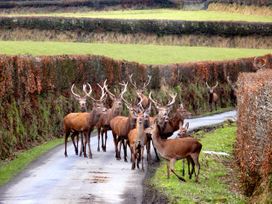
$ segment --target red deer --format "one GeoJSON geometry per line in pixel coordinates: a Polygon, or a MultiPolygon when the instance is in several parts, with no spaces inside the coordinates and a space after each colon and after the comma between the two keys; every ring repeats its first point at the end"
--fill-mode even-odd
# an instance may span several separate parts
{"type": "Polygon", "coordinates": [[[262,58],[255,57],[253,61],[253,65],[256,70],[256,71],[261,70],[266,67],[267,62],[268,61],[262,58]]]}
{"type": "Polygon", "coordinates": [[[149,76],[148,74],[148,81],[144,83],[142,88],[137,87],[137,85],[132,79],[133,75],[132,73],[129,77],[131,83],[135,89],[137,94],[137,103],[142,100],[142,105],[144,109],[148,108],[149,103],[149,99],[148,97],[144,95],[144,92],[149,84],[150,84],[151,78],[150,74],[149,76]]]}
{"type": "MultiPolygon", "coordinates": [[[[67,140],[70,134],[75,135],[81,133],[83,133],[85,141],[84,142],[84,157],[87,157],[86,148],[88,143],[89,155],[89,157],[92,158],[92,155],[90,145],[90,135],[99,118],[100,114],[106,110],[103,103],[105,96],[104,90],[101,86],[100,88],[102,89],[102,94],[99,100],[96,100],[90,96],[92,91],[91,86],[88,84],[90,90],[88,93],[88,97],[90,97],[94,100],[92,112],[87,112],[71,113],[65,116],[63,121],[65,137],[64,136],[65,142],[65,150],[64,154],[66,158],[67,156],[67,140]]],[[[86,90],[86,85],[84,88],[85,93],[87,93],[86,90]]],[[[80,154],[81,156],[83,146],[82,146],[80,154]]],[[[76,148],[74,142],[73,140],[74,147],[76,148]]]]}
{"type": "Polygon", "coordinates": [[[227,81],[231,88],[231,91],[230,96],[231,104],[234,106],[236,106],[237,100],[237,84],[232,82],[229,77],[228,75],[227,77],[227,81]]]}
{"type": "Polygon", "coordinates": [[[117,97],[108,90],[106,83],[106,80],[104,83],[106,92],[107,92],[110,98],[113,102],[112,107],[100,116],[99,120],[96,126],[97,127],[98,135],[98,144],[97,151],[100,151],[100,134],[102,138],[102,145],[101,143],[102,149],[105,153],[106,152],[107,132],[107,131],[111,129],[110,125],[110,121],[115,117],[121,114],[122,108],[122,98],[126,91],[127,91],[127,87],[128,83],[120,83],[120,85],[124,86],[124,87],[120,95],[117,97]],[[105,136],[105,141],[104,138],[104,134],[105,136]],[[102,132],[101,130],[102,128],[102,132]]]}
{"type": "MultiPolygon", "coordinates": [[[[86,93],[84,87],[86,86],[84,83],[83,87],[83,91],[85,92],[85,95],[83,96],[78,95],[80,94],[75,93],[74,88],[75,84],[74,83],[71,87],[71,92],[76,100],[79,102],[80,110],[82,112],[86,112],[87,110],[87,96],[91,94],[90,92],[87,92],[86,93]]],[[[75,133],[74,132],[71,136],[71,138],[75,148],[75,152],[77,156],[78,154],[78,146],[79,138],[79,134],[75,133]],[[75,135],[77,138],[77,143],[75,146],[75,140],[74,142],[75,135]]],[[[90,89],[89,91],[91,91],[90,89]]]]}
{"type": "MultiPolygon", "coordinates": [[[[144,170],[144,164],[143,160],[144,156],[144,146],[147,145],[147,141],[148,142],[146,133],[144,131],[145,127],[145,121],[149,120],[149,115],[151,111],[151,102],[150,105],[145,111],[143,107],[142,109],[141,102],[139,102],[140,104],[140,110],[137,115],[136,126],[137,127],[133,129],[129,132],[128,137],[128,142],[131,152],[132,169],[135,169],[135,161],[137,158],[137,168],[139,168],[139,164],[141,160],[142,162],[142,170],[144,170]]],[[[150,157],[150,152],[149,150],[149,155],[146,157],[150,157]]]]}
{"type": "Polygon", "coordinates": [[[212,112],[213,110],[213,103],[216,111],[217,109],[217,103],[219,98],[217,92],[216,94],[215,89],[218,85],[218,81],[217,81],[215,86],[211,87],[208,84],[206,80],[206,85],[208,89],[209,97],[209,101],[208,99],[210,111],[212,112]]]}
{"type": "Polygon", "coordinates": [[[128,162],[127,161],[127,140],[129,132],[134,128],[135,128],[137,116],[138,108],[134,107],[123,98],[123,96],[122,95],[122,99],[126,106],[129,111],[129,113],[128,117],[122,116],[117,116],[110,121],[110,127],[111,127],[114,140],[116,159],[120,160],[121,158],[120,154],[121,148],[121,144],[123,144],[124,154],[124,161],[128,162]]]}
{"type": "MultiPolygon", "coordinates": [[[[155,117],[160,121],[159,124],[160,126],[163,131],[162,132],[166,131],[164,130],[169,130],[169,123],[168,125],[169,119],[169,114],[172,109],[173,106],[175,102],[175,99],[177,95],[178,94],[174,95],[170,95],[172,99],[171,100],[166,106],[163,106],[153,99],[152,100],[151,93],[150,91],[149,98],[151,102],[153,102],[158,112],[158,115],[155,117]]],[[[151,136],[151,134],[147,134],[148,138],[147,151],[149,155],[150,147],[150,143],[152,139],[151,136]]],[[[156,149],[153,145],[157,160],[159,161],[160,160],[157,153],[156,149]]],[[[152,118],[151,117],[152,123],[150,124],[151,126],[154,122],[154,119],[152,118]]],[[[174,131],[172,131],[170,136],[171,136],[174,131]]],[[[169,132],[164,133],[167,134],[169,134],[169,132]]]]}
{"type": "Polygon", "coordinates": [[[167,178],[169,179],[170,175],[170,171],[181,181],[185,181],[185,179],[178,175],[175,171],[174,166],[176,161],[182,159],[190,157],[193,161],[197,168],[197,174],[195,171],[196,181],[197,183],[200,170],[199,155],[202,148],[202,147],[201,143],[197,140],[193,138],[189,137],[182,138],[168,139],[162,139],[160,135],[160,127],[159,123],[163,121],[156,119],[155,123],[152,127],[147,129],[146,132],[151,133],[153,142],[156,148],[162,157],[168,161],[167,164],[167,178]]]}

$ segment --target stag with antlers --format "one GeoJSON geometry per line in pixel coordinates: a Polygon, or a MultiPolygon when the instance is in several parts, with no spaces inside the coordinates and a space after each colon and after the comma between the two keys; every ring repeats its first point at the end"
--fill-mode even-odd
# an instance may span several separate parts
{"type": "MultiPolygon", "coordinates": [[[[65,144],[65,150],[64,154],[66,158],[67,156],[67,140],[70,134],[72,133],[72,137],[79,134],[79,133],[83,133],[84,137],[84,144],[83,143],[83,137],[82,140],[82,145],[80,153],[81,156],[83,150],[84,153],[84,157],[87,157],[86,149],[88,144],[89,156],[89,158],[92,158],[92,155],[90,145],[90,136],[101,114],[106,111],[106,108],[105,108],[103,103],[105,99],[105,95],[104,88],[103,88],[99,85],[100,89],[101,87],[102,92],[101,96],[99,100],[94,99],[91,95],[92,91],[92,89],[89,83],[86,83],[88,84],[83,86],[83,90],[89,98],[90,97],[93,101],[93,108],[91,112],[70,113],[64,117],[64,121],[63,121],[65,137],[64,136],[65,144]],[[87,93],[87,86],[89,87],[89,91],[87,93]],[[84,149],[83,146],[84,145],[84,149]]],[[[76,151],[78,151],[76,146],[75,145],[74,140],[73,143],[76,151]]]]}
{"type": "Polygon", "coordinates": [[[152,76],[148,75],[148,81],[144,83],[142,88],[137,87],[137,85],[135,81],[133,81],[133,75],[132,73],[129,77],[131,83],[134,88],[135,88],[137,96],[137,104],[140,101],[142,101],[142,105],[144,109],[148,108],[149,103],[149,99],[148,97],[144,95],[144,92],[149,84],[150,84],[152,76]]]}
{"type": "Polygon", "coordinates": [[[211,113],[213,110],[213,105],[215,108],[215,110],[217,110],[217,106],[218,100],[219,99],[218,95],[215,91],[215,90],[218,85],[218,81],[217,81],[215,86],[210,87],[208,83],[207,82],[206,80],[206,85],[208,89],[209,99],[208,97],[209,106],[211,113]]]}
{"type": "Polygon", "coordinates": [[[231,81],[228,75],[227,77],[227,81],[231,88],[230,96],[231,104],[234,106],[236,106],[237,102],[237,84],[231,81]]]}
{"type": "Polygon", "coordinates": [[[123,106],[122,100],[123,96],[127,90],[127,87],[128,83],[120,83],[121,86],[123,86],[123,90],[121,91],[120,95],[116,97],[114,94],[109,91],[105,79],[104,86],[106,91],[108,95],[113,102],[111,108],[106,111],[108,112],[103,113],[100,117],[98,122],[96,126],[97,127],[98,135],[98,144],[97,151],[100,151],[100,135],[102,139],[102,145],[101,143],[102,149],[105,153],[106,151],[107,135],[107,131],[112,129],[111,128],[110,125],[110,121],[115,117],[121,114],[122,108],[122,104],[123,106]]]}
{"type": "Polygon", "coordinates": [[[263,58],[258,57],[254,57],[253,64],[253,66],[257,72],[258,71],[261,70],[265,68],[267,64],[267,60],[263,58]]]}

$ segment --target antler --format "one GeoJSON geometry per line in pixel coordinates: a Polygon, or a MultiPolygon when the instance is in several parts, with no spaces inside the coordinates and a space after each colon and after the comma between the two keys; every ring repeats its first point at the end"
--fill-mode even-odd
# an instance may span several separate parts
{"type": "Polygon", "coordinates": [[[217,80],[215,87],[214,85],[212,89],[215,89],[218,85],[219,84],[217,80]]]}
{"type": "Polygon", "coordinates": [[[85,96],[91,97],[92,89],[91,85],[90,85],[88,82],[86,86],[86,84],[83,84],[83,90],[85,94],[85,96]],[[89,92],[87,92],[86,87],[88,85],[89,88],[89,92]]]}
{"type": "Polygon", "coordinates": [[[120,96],[120,97],[124,102],[128,108],[132,106],[131,105],[126,99],[123,98],[125,97],[123,97],[125,93],[127,90],[128,81],[127,83],[123,82],[124,83],[118,83],[123,86],[124,86],[124,88],[121,93],[120,96]]]}
{"type": "Polygon", "coordinates": [[[144,83],[143,88],[143,89],[147,89],[145,88],[150,84],[151,80],[152,77],[149,75],[148,76],[148,81],[144,83]]]}
{"type": "Polygon", "coordinates": [[[153,100],[151,96],[152,92],[149,93],[149,98],[151,102],[153,102],[156,108],[159,109],[160,108],[160,104],[156,101],[154,99],[153,100]]]}
{"type": "Polygon", "coordinates": [[[129,79],[132,85],[133,85],[136,90],[137,88],[137,84],[136,83],[132,81],[132,77],[133,75],[132,73],[129,77],[129,79]]]}
{"type": "Polygon", "coordinates": [[[75,84],[72,84],[71,91],[73,95],[77,98],[81,98],[82,97],[74,92],[74,88],[75,84]]]}
{"type": "Polygon", "coordinates": [[[255,57],[253,62],[253,66],[259,69],[261,69],[265,67],[267,62],[265,62],[267,61],[263,59],[261,60],[265,63],[261,64],[258,62],[257,61],[257,57],[255,57]]]}
{"type": "MultiPolygon", "coordinates": [[[[110,100],[114,100],[112,101],[116,100],[116,99],[115,95],[108,90],[107,84],[106,83],[104,87],[107,93],[108,93],[110,98],[112,99],[110,100]]],[[[104,83],[105,83],[105,82],[104,81],[104,83]]]]}
{"type": "Polygon", "coordinates": [[[171,95],[170,93],[170,97],[172,98],[172,101],[171,101],[165,106],[170,107],[175,103],[175,99],[177,95],[177,92],[175,95],[171,95]]]}
{"type": "Polygon", "coordinates": [[[210,87],[207,82],[206,80],[206,85],[209,90],[210,88],[210,87]]]}

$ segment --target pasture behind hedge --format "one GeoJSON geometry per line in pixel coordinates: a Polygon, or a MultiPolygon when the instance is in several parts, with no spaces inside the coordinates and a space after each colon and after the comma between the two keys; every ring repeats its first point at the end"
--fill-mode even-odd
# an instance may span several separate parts
{"type": "MultiPolygon", "coordinates": [[[[70,112],[76,111],[77,104],[70,94],[70,88],[72,83],[76,83],[77,87],[81,87],[83,83],[90,82],[94,90],[94,97],[99,97],[100,93],[99,89],[96,83],[100,83],[107,78],[111,91],[119,91],[118,83],[123,80],[127,81],[130,74],[133,73],[135,81],[140,85],[147,79],[148,73],[152,78],[147,94],[152,88],[153,92],[153,97],[160,101],[167,102],[168,98],[167,92],[178,92],[177,104],[181,102],[191,111],[196,114],[208,111],[207,96],[207,92],[205,83],[206,79],[210,84],[214,84],[218,79],[219,83],[217,90],[220,96],[220,107],[226,107],[230,105],[230,88],[226,81],[226,76],[230,75],[231,80],[236,81],[239,71],[247,72],[255,70],[252,64],[253,58],[245,58],[240,60],[212,62],[204,62],[180,64],[160,65],[145,65],[131,62],[114,60],[106,57],[96,56],[45,56],[41,57],[25,56],[10,56],[0,55],[0,116],[3,120],[0,124],[0,155],[2,160],[13,155],[15,150],[25,149],[52,138],[62,136],[62,120],[64,115],[70,112]]],[[[134,102],[135,94],[131,88],[125,97],[134,102]]],[[[271,55],[266,55],[268,65],[271,65],[271,55]]]]}

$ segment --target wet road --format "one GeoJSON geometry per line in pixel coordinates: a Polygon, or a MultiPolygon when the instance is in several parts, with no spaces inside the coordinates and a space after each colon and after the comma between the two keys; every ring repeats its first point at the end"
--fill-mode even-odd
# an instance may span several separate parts
{"type": "MultiPolygon", "coordinates": [[[[142,184],[145,174],[140,170],[131,171],[131,164],[123,161],[124,160],[117,161],[114,156],[114,147],[111,134],[108,134],[107,152],[97,152],[97,137],[91,137],[91,146],[93,154],[93,159],[80,158],[74,154],[74,150],[70,143],[68,147],[68,158],[64,158],[64,144],[49,152],[30,164],[28,168],[26,169],[10,182],[6,185],[0,188],[0,203],[40,203],[96,203],[142,203],[142,197],[143,191],[142,184]]],[[[221,123],[226,119],[234,117],[237,113],[234,111],[224,113],[212,116],[187,120],[190,122],[190,130],[203,126],[221,123]]],[[[128,148],[128,154],[130,159],[130,152],[128,148]]]]}

